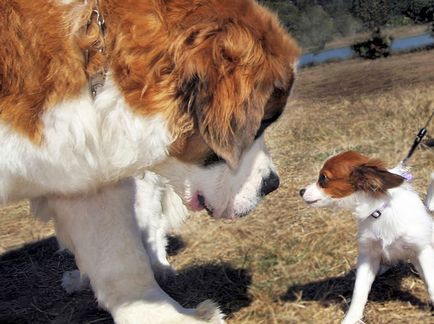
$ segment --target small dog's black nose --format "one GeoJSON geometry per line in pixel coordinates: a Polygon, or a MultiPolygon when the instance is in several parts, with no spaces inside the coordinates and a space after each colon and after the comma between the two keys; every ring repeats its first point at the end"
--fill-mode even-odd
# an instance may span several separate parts
{"type": "Polygon", "coordinates": [[[267,178],[264,178],[262,181],[261,188],[260,192],[261,196],[265,196],[277,189],[279,186],[280,182],[279,178],[277,174],[271,171],[267,178]]]}
{"type": "Polygon", "coordinates": [[[302,198],[304,194],[306,190],[306,189],[304,189],[304,188],[300,190],[299,193],[302,198]]]}

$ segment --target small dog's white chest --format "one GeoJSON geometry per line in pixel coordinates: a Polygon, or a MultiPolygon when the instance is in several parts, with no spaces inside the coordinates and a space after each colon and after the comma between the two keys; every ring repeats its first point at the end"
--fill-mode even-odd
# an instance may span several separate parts
{"type": "Polygon", "coordinates": [[[382,258],[383,260],[388,262],[389,263],[394,263],[400,260],[407,259],[412,256],[413,252],[413,250],[410,246],[404,239],[400,238],[396,240],[390,245],[383,247],[383,253],[382,258]]]}
{"type": "Polygon", "coordinates": [[[390,238],[379,237],[373,238],[363,243],[361,241],[361,248],[369,251],[375,251],[381,255],[382,263],[389,264],[393,264],[401,260],[407,259],[413,255],[414,251],[410,245],[403,237],[399,237],[392,240],[390,238]]]}

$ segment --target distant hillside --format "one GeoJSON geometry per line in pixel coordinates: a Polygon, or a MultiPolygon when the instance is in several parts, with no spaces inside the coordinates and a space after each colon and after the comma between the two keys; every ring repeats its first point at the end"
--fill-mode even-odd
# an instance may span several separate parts
{"type": "Polygon", "coordinates": [[[292,0],[257,0],[277,13],[282,22],[303,47],[308,47],[320,49],[333,38],[350,36],[357,33],[371,30],[375,27],[386,27],[426,23],[434,20],[434,0],[292,0]]]}

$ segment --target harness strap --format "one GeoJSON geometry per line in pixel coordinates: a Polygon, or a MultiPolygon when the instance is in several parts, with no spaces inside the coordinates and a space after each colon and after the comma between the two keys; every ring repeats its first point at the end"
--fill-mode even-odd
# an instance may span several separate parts
{"type": "MultiPolygon", "coordinates": [[[[407,155],[401,162],[404,166],[410,158],[411,158],[414,153],[416,149],[423,139],[427,133],[427,128],[429,124],[434,116],[434,111],[433,111],[423,128],[420,129],[407,155]]],[[[428,108],[429,108],[431,104],[432,103],[428,104],[428,108]]]]}

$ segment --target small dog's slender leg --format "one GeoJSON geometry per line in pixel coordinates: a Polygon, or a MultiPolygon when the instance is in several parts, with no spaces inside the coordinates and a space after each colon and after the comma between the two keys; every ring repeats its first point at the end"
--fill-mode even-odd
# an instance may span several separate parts
{"type": "Polygon", "coordinates": [[[344,319],[342,323],[345,324],[353,324],[358,322],[363,316],[363,312],[372,284],[379,269],[381,259],[379,256],[365,255],[360,255],[358,259],[358,263],[356,277],[355,286],[349,310],[344,319]]]}
{"type": "Polygon", "coordinates": [[[428,246],[417,254],[417,260],[419,261],[424,280],[429,294],[431,302],[434,304],[434,250],[432,246],[428,246]]]}
{"type": "Polygon", "coordinates": [[[431,182],[429,186],[425,203],[427,207],[430,211],[434,211],[434,171],[431,175],[431,182]]]}
{"type": "Polygon", "coordinates": [[[135,206],[136,219],[142,236],[142,240],[149,257],[153,271],[158,278],[163,280],[175,272],[167,260],[166,248],[167,242],[166,233],[169,229],[167,217],[163,214],[164,210],[164,202],[166,185],[162,179],[155,174],[147,171],[142,178],[135,178],[136,189],[135,206]]]}
{"type": "Polygon", "coordinates": [[[151,265],[155,275],[158,279],[163,281],[176,273],[169,263],[167,259],[166,247],[167,245],[166,231],[165,228],[159,227],[150,226],[147,228],[142,230],[142,234],[144,246],[147,252],[150,259],[151,265]]]}

